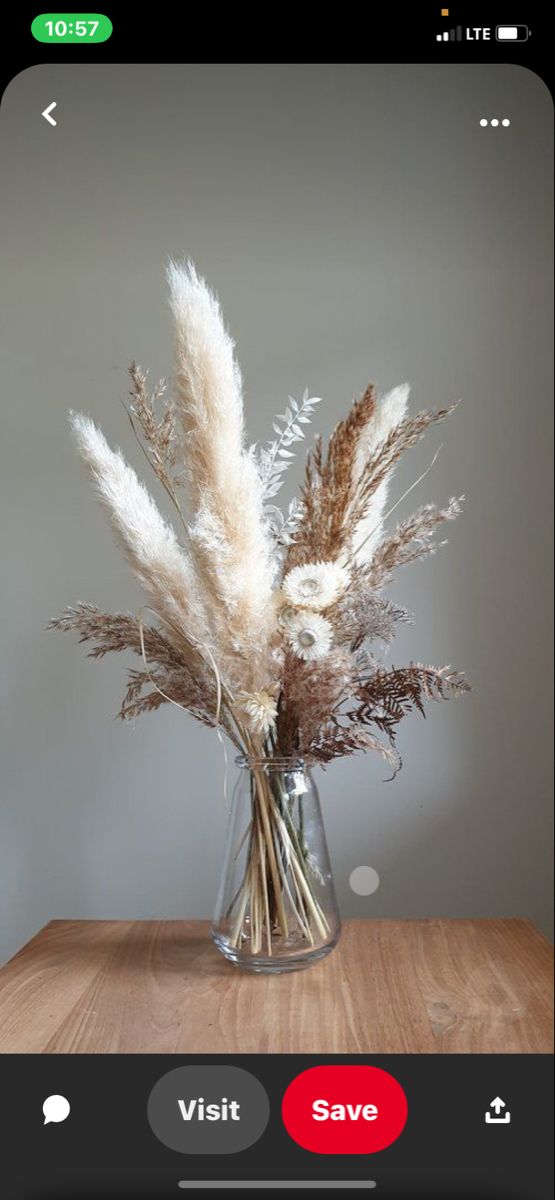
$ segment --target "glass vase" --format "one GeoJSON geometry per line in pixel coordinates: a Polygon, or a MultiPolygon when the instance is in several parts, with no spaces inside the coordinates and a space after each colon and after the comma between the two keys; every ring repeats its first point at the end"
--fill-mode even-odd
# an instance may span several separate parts
{"type": "Polygon", "coordinates": [[[329,954],[338,941],[341,927],[318,794],[310,772],[301,759],[241,757],[237,761],[239,776],[233,794],[223,871],[212,929],[213,940],[225,956],[236,965],[253,972],[278,973],[301,969],[329,954]]]}

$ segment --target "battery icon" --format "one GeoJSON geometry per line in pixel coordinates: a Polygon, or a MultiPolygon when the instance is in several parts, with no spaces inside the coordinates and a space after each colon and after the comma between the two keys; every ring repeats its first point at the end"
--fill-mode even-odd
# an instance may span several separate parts
{"type": "Polygon", "coordinates": [[[522,42],[528,40],[529,34],[529,28],[525,25],[501,25],[496,27],[496,40],[504,42],[513,41],[522,42]]]}

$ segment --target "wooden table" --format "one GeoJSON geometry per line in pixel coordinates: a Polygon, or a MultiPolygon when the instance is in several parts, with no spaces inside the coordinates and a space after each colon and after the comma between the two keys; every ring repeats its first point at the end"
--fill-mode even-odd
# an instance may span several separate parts
{"type": "Polygon", "coordinates": [[[229,965],[210,943],[208,922],[150,921],[53,921],[40,931],[0,972],[0,1052],[47,1053],[227,1053],[367,1053],[550,1052],[552,1048],[552,948],[529,921],[516,919],[451,920],[347,920],[338,948],[326,960],[308,970],[281,976],[250,976],[229,965]]]}

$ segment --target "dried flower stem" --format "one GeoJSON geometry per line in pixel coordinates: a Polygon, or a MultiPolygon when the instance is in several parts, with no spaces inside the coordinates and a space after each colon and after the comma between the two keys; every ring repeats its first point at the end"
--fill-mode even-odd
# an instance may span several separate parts
{"type": "Polygon", "coordinates": [[[314,894],[307,867],[306,855],[288,810],[287,797],[281,793],[281,785],[278,774],[271,781],[262,767],[253,765],[251,790],[252,812],[250,825],[242,840],[243,845],[248,835],[247,861],[243,881],[228,910],[228,918],[235,910],[235,917],[230,937],[231,944],[240,950],[246,915],[250,913],[251,931],[251,951],[256,954],[262,945],[264,929],[266,945],[269,955],[274,936],[289,937],[289,927],[284,902],[286,898],[303,937],[313,946],[314,942],[313,925],[320,938],[325,937],[329,930],[327,919],[314,894]]]}

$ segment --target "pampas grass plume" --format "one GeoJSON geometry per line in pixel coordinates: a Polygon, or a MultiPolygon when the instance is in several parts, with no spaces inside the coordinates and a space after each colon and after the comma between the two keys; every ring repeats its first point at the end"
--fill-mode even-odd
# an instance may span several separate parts
{"type": "Polygon", "coordinates": [[[86,464],[98,495],[131,565],[153,604],[173,627],[177,623],[186,638],[206,639],[207,634],[206,622],[193,565],[188,554],[179,546],[175,533],[165,521],[150,496],[120,452],[111,450],[102,432],[89,417],[73,412],[68,417],[80,455],[86,464]]]}
{"type": "Polygon", "coordinates": [[[275,572],[272,548],[263,517],[262,484],[253,458],[244,448],[244,422],[241,373],[235,358],[233,341],[226,330],[218,301],[190,263],[183,266],[171,263],[168,269],[170,303],[174,319],[176,366],[176,409],[183,433],[183,446],[191,512],[191,548],[217,634],[219,654],[232,675],[228,649],[242,657],[255,676],[233,681],[249,692],[265,684],[266,680],[257,676],[257,662],[264,661],[270,637],[270,604],[275,572]]]}

